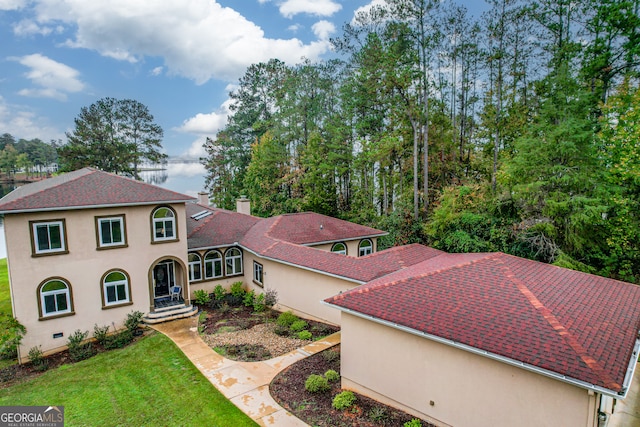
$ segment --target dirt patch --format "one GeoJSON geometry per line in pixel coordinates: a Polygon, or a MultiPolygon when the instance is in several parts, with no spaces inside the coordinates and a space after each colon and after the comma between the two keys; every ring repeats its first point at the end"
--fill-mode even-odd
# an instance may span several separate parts
{"type": "MultiPolygon", "coordinates": [[[[356,394],[357,399],[355,405],[347,410],[339,411],[332,408],[332,401],[335,395],[341,392],[340,381],[330,382],[331,389],[327,392],[311,393],[305,389],[305,382],[311,374],[323,375],[329,370],[340,372],[340,346],[336,346],[297,362],[278,374],[271,383],[269,390],[274,399],[283,407],[308,424],[321,427],[355,427],[403,426],[405,422],[409,422],[415,417],[366,397],[356,394]]],[[[422,421],[422,426],[434,427],[432,424],[422,421]]]]}

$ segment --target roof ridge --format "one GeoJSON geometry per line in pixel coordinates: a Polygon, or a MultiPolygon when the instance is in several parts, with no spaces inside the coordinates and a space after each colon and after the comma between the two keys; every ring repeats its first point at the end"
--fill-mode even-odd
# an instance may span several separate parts
{"type": "Polygon", "coordinates": [[[613,390],[623,387],[614,381],[595,358],[590,356],[587,351],[577,339],[560,321],[537,297],[515,274],[507,264],[499,257],[494,258],[502,267],[505,276],[516,286],[519,291],[526,299],[539,313],[560,337],[565,342],[574,350],[582,361],[599,376],[606,386],[613,390]]]}
{"type": "Polygon", "coordinates": [[[11,201],[13,202],[45,192],[58,187],[67,183],[75,181],[81,178],[97,172],[99,171],[92,167],[85,167],[75,171],[68,172],[58,175],[54,176],[53,179],[58,178],[62,181],[52,186],[46,186],[47,179],[42,180],[34,182],[36,184],[42,184],[43,187],[32,193],[27,193],[11,201]],[[76,172],[85,171],[83,170],[87,170],[87,173],[78,173],[74,176],[67,180],[63,179],[76,172]]]}
{"type": "MultiPolygon", "coordinates": [[[[450,269],[459,268],[472,264],[490,257],[490,256],[497,253],[486,253],[486,255],[472,260],[451,266],[444,267],[436,270],[432,270],[419,274],[411,276],[411,279],[427,277],[450,269]]],[[[393,281],[369,286],[365,285],[352,289],[347,293],[357,293],[361,294],[391,286],[395,286],[409,280],[409,278],[404,277],[393,281]]],[[[442,256],[453,255],[465,255],[463,254],[451,254],[444,252],[443,253],[413,265],[395,271],[388,274],[393,274],[419,265],[425,262],[434,260],[442,256]]],[[[344,294],[338,294],[334,298],[344,297],[344,294]]],[[[389,275],[385,275],[381,277],[386,277],[389,275]]]]}

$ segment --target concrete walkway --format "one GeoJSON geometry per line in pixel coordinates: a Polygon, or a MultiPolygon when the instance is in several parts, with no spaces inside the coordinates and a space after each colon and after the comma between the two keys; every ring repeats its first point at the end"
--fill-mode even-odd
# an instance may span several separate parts
{"type": "Polygon", "coordinates": [[[631,385],[626,398],[622,400],[617,401],[614,412],[609,421],[607,427],[640,427],[640,365],[637,365],[631,385]]]}
{"type": "Polygon", "coordinates": [[[192,362],[219,391],[247,415],[262,426],[302,427],[307,425],[276,403],[269,393],[269,384],[276,374],[297,361],[340,343],[340,331],[320,341],[314,342],[282,356],[259,362],[240,362],[226,359],[211,349],[200,337],[197,332],[197,316],[154,325],[152,327],[170,338],[192,362]]]}

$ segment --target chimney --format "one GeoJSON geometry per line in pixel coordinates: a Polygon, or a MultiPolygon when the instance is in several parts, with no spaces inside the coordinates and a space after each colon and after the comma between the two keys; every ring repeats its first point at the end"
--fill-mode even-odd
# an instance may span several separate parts
{"type": "Polygon", "coordinates": [[[209,207],[209,202],[208,193],[206,192],[199,192],[198,194],[197,201],[198,199],[198,204],[209,207]]]}
{"type": "Polygon", "coordinates": [[[236,201],[236,210],[239,214],[240,213],[248,215],[251,215],[251,204],[249,199],[244,195],[240,196],[236,201]]]}

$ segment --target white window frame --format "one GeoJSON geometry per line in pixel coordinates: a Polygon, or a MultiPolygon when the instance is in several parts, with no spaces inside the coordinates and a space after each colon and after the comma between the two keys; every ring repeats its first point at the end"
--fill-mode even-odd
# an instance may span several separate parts
{"type": "Polygon", "coordinates": [[[164,206],[154,209],[152,216],[152,227],[153,241],[158,242],[172,240],[177,240],[177,235],[175,213],[171,208],[164,206]],[[167,216],[156,218],[156,214],[161,210],[167,210],[172,216],[167,216]],[[158,237],[156,232],[157,228],[157,225],[161,225],[162,229],[165,235],[158,237]],[[166,236],[167,224],[171,224],[172,234],[171,236],[166,236]]]}
{"type": "Polygon", "coordinates": [[[229,248],[225,253],[225,272],[227,276],[232,276],[239,275],[243,274],[243,262],[242,251],[237,248],[229,248]],[[229,254],[233,251],[237,251],[238,255],[233,255],[229,254]],[[236,270],[235,266],[239,266],[238,270],[236,270]],[[229,268],[231,265],[231,269],[229,268]]]}
{"type": "Polygon", "coordinates": [[[189,253],[188,255],[189,261],[188,259],[189,277],[189,282],[201,281],[203,279],[202,268],[202,259],[198,253],[189,253]],[[192,261],[190,258],[193,256],[197,258],[197,260],[192,261]],[[196,271],[199,275],[196,279],[195,275],[196,271]]]}
{"type": "Polygon", "coordinates": [[[264,269],[263,265],[255,261],[253,263],[253,281],[263,288],[264,285],[264,269]]]}
{"type": "Polygon", "coordinates": [[[48,280],[40,286],[39,290],[41,306],[41,314],[43,318],[47,317],[58,316],[63,314],[72,313],[72,306],[70,286],[67,282],[61,279],[56,278],[48,280]],[[46,297],[53,297],[57,309],[58,302],[57,295],[63,295],[65,296],[67,308],[64,310],[58,310],[50,312],[46,312],[46,297]],[[49,291],[41,290],[51,282],[59,282],[65,285],[65,289],[60,289],[49,291]]]}
{"type": "Polygon", "coordinates": [[[224,276],[224,262],[223,264],[224,256],[217,250],[213,250],[206,253],[204,259],[204,279],[210,279],[219,278],[224,276]],[[211,276],[207,275],[207,267],[210,263],[212,275],[211,276]],[[215,268],[216,264],[219,264],[219,268],[220,274],[218,275],[215,274],[216,269],[215,268]],[[209,256],[209,255],[217,254],[219,256],[215,258],[208,258],[209,256]]]}
{"type": "Polygon", "coordinates": [[[363,239],[359,244],[359,255],[360,257],[372,254],[373,252],[373,243],[371,239],[363,239]],[[369,245],[364,247],[363,248],[363,243],[366,243],[365,242],[369,243],[369,245]]]}
{"type": "Polygon", "coordinates": [[[32,222],[32,226],[34,250],[35,254],[50,254],[55,253],[66,252],[66,246],[64,224],[64,220],[57,220],[53,221],[32,222]],[[60,239],[61,247],[57,248],[51,249],[51,235],[50,230],[51,226],[59,226],[60,239]],[[40,249],[39,244],[38,229],[42,227],[46,227],[46,232],[49,243],[49,249],[40,249]]]}
{"type": "Polygon", "coordinates": [[[124,271],[120,270],[113,270],[106,274],[102,280],[102,284],[104,299],[104,307],[110,306],[126,304],[130,302],[129,283],[128,275],[124,271]],[[125,294],[125,299],[116,300],[112,302],[108,302],[108,293],[107,289],[110,287],[116,287],[116,299],[118,294],[117,289],[118,286],[124,286],[125,294]],[[122,274],[126,278],[123,280],[119,280],[107,282],[107,278],[114,273],[118,273],[122,274]]]}
{"type": "Polygon", "coordinates": [[[347,246],[345,243],[341,242],[337,242],[335,243],[334,243],[331,249],[331,252],[343,255],[347,255],[347,246]],[[335,250],[335,247],[338,245],[342,245],[344,249],[342,250],[335,250]]]}
{"type": "Polygon", "coordinates": [[[111,217],[102,217],[97,219],[98,225],[99,247],[106,247],[121,246],[126,245],[125,229],[123,216],[115,216],[111,217]],[[104,239],[102,223],[108,221],[110,225],[110,233],[111,243],[105,243],[104,239]],[[113,241],[113,223],[119,223],[120,225],[121,240],[117,242],[113,241]]]}

